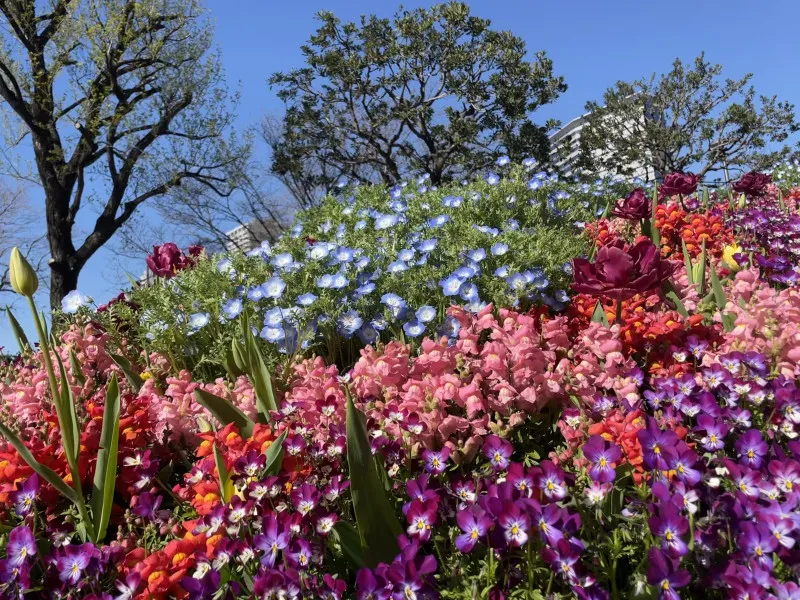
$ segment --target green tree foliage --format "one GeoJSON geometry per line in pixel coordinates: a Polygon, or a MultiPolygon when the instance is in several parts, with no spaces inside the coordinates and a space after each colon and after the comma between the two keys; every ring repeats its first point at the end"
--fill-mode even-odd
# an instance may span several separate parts
{"type": "Polygon", "coordinates": [[[237,159],[237,145],[222,138],[233,116],[216,54],[211,50],[212,30],[197,0],[51,0],[47,2],[0,0],[0,11],[5,25],[0,32],[0,106],[9,114],[7,138],[23,154],[32,150],[36,168],[27,178],[43,186],[51,271],[50,301],[54,306],[77,285],[78,275],[92,255],[124,226],[143,202],[164,197],[186,180],[196,182],[223,194],[231,193],[222,169],[237,159]],[[79,212],[91,203],[98,216],[87,232],[75,226],[79,212]]]}
{"type": "Polygon", "coordinates": [[[630,82],[618,82],[604,93],[602,104],[594,101],[587,102],[588,124],[581,133],[581,166],[588,171],[604,170],[629,176],[637,164],[652,165],[658,173],[681,172],[695,168],[700,176],[726,168],[736,171],[749,169],[768,170],[789,154],[789,146],[781,145],[797,128],[793,104],[778,101],[777,97],[758,96],[750,82],[752,73],[738,79],[721,79],[722,66],[710,64],[702,54],[689,66],[676,59],[670,73],[630,82]]]}
{"type": "Polygon", "coordinates": [[[319,12],[320,27],[302,49],[307,66],[274,75],[270,80],[287,107],[278,135],[273,135],[273,171],[293,183],[289,189],[329,189],[342,177],[368,182],[396,183],[407,173],[428,173],[433,184],[462,177],[491,164],[501,153],[519,159],[529,156],[545,161],[549,154],[547,126],[536,126],[529,115],[539,107],[556,99],[566,88],[562,78],[553,75],[552,61],[541,51],[527,61],[525,42],[508,31],[492,30],[489,20],[472,16],[466,3],[453,2],[426,9],[399,12],[393,19],[363,16],[359,23],[343,23],[330,12],[319,12]]]}

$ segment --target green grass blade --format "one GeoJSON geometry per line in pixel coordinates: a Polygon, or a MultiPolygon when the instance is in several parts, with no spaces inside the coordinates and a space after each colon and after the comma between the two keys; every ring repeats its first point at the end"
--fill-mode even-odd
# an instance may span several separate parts
{"type": "Polygon", "coordinates": [[[338,542],[344,554],[356,568],[365,567],[364,556],[358,531],[354,525],[347,521],[339,521],[333,526],[334,540],[338,542]]]}
{"type": "Polygon", "coordinates": [[[76,411],[75,401],[63,363],[59,354],[54,352],[58,366],[61,382],[59,403],[61,409],[58,413],[62,437],[62,441],[65,451],[69,453],[75,463],[77,462],[80,445],[80,433],[76,411]]]}
{"type": "Polygon", "coordinates": [[[22,327],[9,307],[6,308],[10,327],[20,349],[20,353],[24,355],[27,349],[31,349],[31,345],[22,327]]]}
{"type": "Polygon", "coordinates": [[[230,478],[230,475],[226,467],[223,455],[215,443],[213,449],[215,461],[219,476],[219,483],[222,500],[226,503],[230,501],[233,490],[233,485],[230,478]]]}
{"type": "Polygon", "coordinates": [[[71,369],[73,376],[82,387],[86,382],[86,378],[81,368],[76,355],[73,348],[70,349],[69,357],[71,369]]]}
{"type": "Polygon", "coordinates": [[[658,203],[658,184],[654,182],[652,203],[651,224],[651,238],[654,245],[660,250],[660,232],[656,225],[656,218],[658,203]]]}
{"type": "Polygon", "coordinates": [[[397,538],[403,531],[392,506],[384,491],[371,450],[364,415],[355,406],[349,393],[347,393],[347,454],[351,484],[350,488],[365,564],[373,569],[379,562],[391,563],[399,552],[397,538]]]}
{"type": "Polygon", "coordinates": [[[684,240],[682,238],[681,242],[683,255],[688,282],[690,285],[694,283],[693,274],[693,266],[692,261],[684,240]]]}
{"type": "Polygon", "coordinates": [[[129,360],[123,356],[109,352],[108,354],[117,365],[123,372],[128,382],[134,393],[138,393],[138,392],[144,384],[144,381],[139,374],[138,374],[129,360]]]}
{"type": "Polygon", "coordinates": [[[93,484],[92,502],[93,522],[97,543],[104,539],[112,511],[117,472],[121,402],[120,393],[116,373],[111,376],[107,389],[97,461],[93,484]]]}
{"type": "Polygon", "coordinates": [[[591,320],[593,322],[597,322],[602,324],[606,327],[609,327],[609,322],[607,316],[603,307],[600,301],[598,300],[595,307],[591,320]]]}
{"type": "Polygon", "coordinates": [[[280,471],[282,464],[284,450],[283,445],[287,436],[288,430],[285,430],[269,447],[265,455],[266,457],[266,475],[277,475],[280,471]]]}
{"type": "Polygon", "coordinates": [[[194,392],[195,399],[199,404],[207,409],[223,426],[232,423],[237,427],[242,438],[246,440],[252,436],[253,430],[255,423],[237,407],[227,400],[197,387],[194,392]]]}
{"type": "Polygon", "coordinates": [[[702,247],[699,265],[699,277],[696,279],[699,284],[699,293],[701,297],[705,294],[706,282],[706,278],[705,276],[707,260],[706,248],[705,239],[702,242],[702,247]]]}

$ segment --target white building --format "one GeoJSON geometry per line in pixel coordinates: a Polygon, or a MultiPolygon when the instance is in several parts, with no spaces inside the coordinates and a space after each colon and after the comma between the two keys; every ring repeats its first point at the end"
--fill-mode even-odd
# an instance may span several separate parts
{"type": "MultiPolygon", "coordinates": [[[[550,136],[551,150],[550,155],[551,163],[564,177],[572,177],[575,173],[576,163],[580,155],[581,137],[581,132],[588,124],[588,118],[589,112],[572,120],[555,133],[550,136]]],[[[641,163],[631,165],[632,170],[631,178],[638,177],[646,181],[655,181],[657,174],[652,166],[641,163]]],[[[600,178],[613,176],[616,174],[602,169],[595,174],[600,178]]],[[[601,150],[594,150],[593,156],[602,157],[610,152],[601,150]]]]}

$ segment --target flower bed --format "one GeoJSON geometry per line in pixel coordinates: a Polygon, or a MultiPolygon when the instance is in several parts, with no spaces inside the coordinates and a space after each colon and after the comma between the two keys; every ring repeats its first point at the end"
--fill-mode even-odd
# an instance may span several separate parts
{"type": "MultiPolygon", "coordinates": [[[[696,194],[691,176],[668,179],[670,198],[629,191],[604,218],[587,223],[587,258],[574,257],[570,302],[544,302],[545,288],[508,296],[507,275],[489,275],[486,267],[460,281],[458,293],[475,285],[482,303],[428,292],[402,278],[377,278],[375,294],[327,316],[339,337],[324,334],[282,357],[252,323],[274,310],[258,299],[241,300],[241,314],[231,316],[229,293],[242,282],[276,276],[262,256],[233,258],[234,276],[219,273],[211,261],[162,249],[150,259],[171,283],[137,293],[97,316],[81,307],[55,348],[26,353],[3,367],[0,496],[5,556],[0,563],[0,589],[5,596],[108,598],[298,598],[419,600],[438,598],[792,598],[800,596],[800,465],[799,310],[794,210],[767,179],[753,175],[738,182],[734,193],[696,194]],[[217,310],[189,338],[199,358],[226,349],[215,367],[178,360],[170,349],[187,331],[161,346],[128,317],[153,310],[164,316],[177,291],[216,280],[207,302],[217,310]],[[381,340],[349,346],[339,322],[350,310],[376,311],[382,295],[401,292],[409,311],[429,301],[435,316],[417,336],[406,332],[415,317],[390,313],[381,340]],[[164,265],[178,255],[181,273],[164,265]]],[[[463,248],[419,266],[423,282],[463,268],[463,248]]],[[[308,293],[301,282],[332,266],[326,259],[279,275],[293,293],[308,293]]],[[[416,190],[409,201],[403,239],[418,228],[415,203],[433,193],[416,190]]],[[[353,289],[344,287],[310,310],[317,322],[337,297],[353,303],[353,289]]],[[[326,207],[301,219],[305,235],[332,217],[326,207]]],[[[318,244],[298,237],[281,242],[307,257],[318,244]]],[[[375,243],[354,244],[346,235],[329,253],[375,243]]],[[[557,282],[562,257],[556,253],[547,278],[557,282]]],[[[468,209],[453,219],[463,228],[478,215],[468,209]]],[[[373,197],[366,190],[357,197],[352,217],[373,197]]],[[[533,268],[532,255],[518,255],[513,264],[533,268]]],[[[491,179],[478,185],[497,203],[491,179]]],[[[574,227],[567,217],[552,230],[574,227]]]]}

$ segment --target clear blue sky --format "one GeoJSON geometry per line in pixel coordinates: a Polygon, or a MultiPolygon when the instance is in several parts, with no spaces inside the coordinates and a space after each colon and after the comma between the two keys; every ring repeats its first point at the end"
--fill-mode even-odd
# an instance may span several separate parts
{"type": "MultiPolygon", "coordinates": [[[[556,103],[541,110],[536,119],[555,118],[565,122],[582,113],[586,100],[600,98],[604,90],[618,80],[628,80],[668,70],[675,57],[688,61],[704,50],[709,60],[723,64],[726,76],[739,77],[748,71],[754,73],[753,83],[759,93],[774,95],[800,106],[800,83],[796,61],[800,54],[800,37],[794,34],[790,25],[800,19],[800,4],[795,0],[767,0],[756,4],[742,0],[675,0],[664,2],[574,0],[561,2],[538,0],[473,0],[470,4],[475,15],[491,19],[495,28],[511,30],[525,40],[530,51],[545,50],[554,62],[554,72],[565,77],[569,89],[556,103]]],[[[231,87],[241,90],[240,127],[255,124],[265,113],[280,114],[283,107],[265,82],[272,72],[302,66],[300,46],[316,28],[315,13],[326,8],[348,21],[370,12],[390,17],[400,4],[385,0],[296,0],[278,3],[261,0],[206,0],[216,25],[216,36],[231,87]]],[[[111,264],[111,252],[102,250],[85,266],[78,287],[101,303],[117,293],[127,280],[111,264]]],[[[14,347],[11,335],[4,320],[0,324],[0,346],[14,347]]],[[[125,265],[136,276],[144,270],[144,259],[125,265]]],[[[429,6],[436,2],[404,2],[406,8],[429,6]]],[[[32,334],[31,322],[25,318],[26,329],[32,334]]],[[[42,195],[31,189],[32,199],[42,195]]],[[[20,305],[16,312],[21,317],[24,307],[20,305]]]]}

